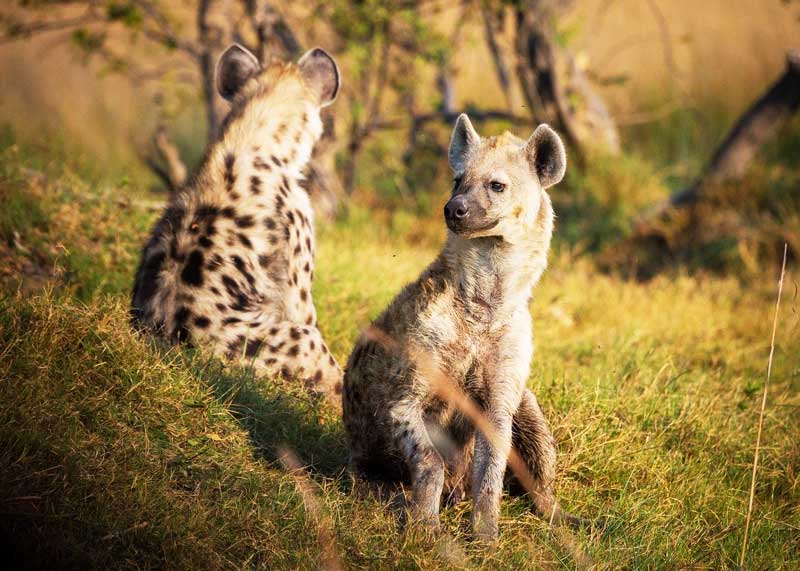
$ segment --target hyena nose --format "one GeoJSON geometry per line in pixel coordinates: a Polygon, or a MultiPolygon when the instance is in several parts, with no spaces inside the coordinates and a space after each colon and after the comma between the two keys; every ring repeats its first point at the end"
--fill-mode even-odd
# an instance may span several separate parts
{"type": "Polygon", "coordinates": [[[458,195],[451,198],[445,206],[444,211],[446,218],[452,220],[461,220],[467,217],[469,213],[469,208],[464,195],[458,195]]]}

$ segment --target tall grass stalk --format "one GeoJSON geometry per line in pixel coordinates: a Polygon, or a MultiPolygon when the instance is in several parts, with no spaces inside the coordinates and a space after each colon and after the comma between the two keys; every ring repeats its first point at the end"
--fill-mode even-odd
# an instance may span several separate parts
{"type": "Polygon", "coordinates": [[[782,292],[786,267],[788,245],[784,243],[784,249],[782,266],[778,289],[773,325],[766,380],[763,392],[760,410],[757,435],[755,447],[748,507],[739,564],[739,569],[743,569],[746,555],[750,524],[753,508],[757,470],[765,409],[772,368],[778,319],[782,292]]]}

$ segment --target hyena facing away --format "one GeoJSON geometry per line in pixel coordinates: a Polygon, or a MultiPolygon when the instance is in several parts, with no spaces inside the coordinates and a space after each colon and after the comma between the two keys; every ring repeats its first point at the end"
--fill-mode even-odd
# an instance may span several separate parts
{"type": "Polygon", "coordinates": [[[413,487],[413,511],[418,518],[436,526],[446,474],[454,481],[472,480],[473,530],[481,538],[496,538],[501,494],[508,456],[513,443],[534,479],[533,500],[538,511],[549,519],[576,523],[580,520],[560,510],[553,491],[556,445],[535,397],[526,387],[533,351],[531,317],[528,309],[533,289],[546,267],[554,216],[546,189],[562,179],[567,161],[560,137],[546,125],[540,125],[526,142],[508,133],[481,140],[466,115],[459,116],[452,136],[449,155],[456,182],[444,212],[449,233],[443,251],[414,284],[408,285],[357,342],[346,367],[343,397],[344,421],[351,452],[351,467],[360,475],[370,478],[410,479],[413,487]],[[465,415],[437,391],[433,377],[446,377],[477,403],[495,430],[493,441],[476,431],[465,415]]]}
{"type": "Polygon", "coordinates": [[[217,67],[217,88],[233,105],[217,140],[210,146],[201,165],[185,188],[173,197],[144,248],[133,291],[131,316],[135,326],[149,331],[171,343],[189,342],[230,360],[243,358],[260,372],[275,373],[302,380],[310,388],[338,402],[342,373],[316,326],[316,313],[311,294],[315,249],[311,202],[302,184],[303,171],[322,132],[320,109],[333,101],[339,89],[339,72],[333,59],[321,49],[310,50],[295,64],[274,63],[262,68],[252,53],[235,44],[222,55],[217,67]]]}

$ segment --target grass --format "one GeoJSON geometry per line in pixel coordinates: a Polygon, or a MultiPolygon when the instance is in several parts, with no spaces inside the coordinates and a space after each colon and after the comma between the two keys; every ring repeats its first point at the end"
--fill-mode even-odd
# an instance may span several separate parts
{"type": "MultiPolygon", "coordinates": [[[[294,475],[282,468],[277,451],[288,446],[307,466],[322,514],[331,521],[335,548],[346,569],[542,568],[735,569],[741,543],[759,406],[769,345],[775,281],[766,274],[757,282],[699,274],[662,276],[643,284],[596,272],[590,261],[559,247],[532,303],[537,351],[529,384],[538,396],[560,445],[558,493],[567,509],[587,517],[608,516],[609,524],[604,534],[551,532],[522,498],[504,498],[500,543],[490,550],[468,540],[469,503],[443,511],[445,536],[435,539],[412,526],[403,530],[385,501],[355,491],[344,470],[346,459],[341,423],[334,414],[291,387],[254,377],[247,369],[225,370],[202,355],[163,350],[131,333],[127,324],[127,299],[140,246],[156,214],[153,197],[129,185],[89,178],[60,163],[57,169],[11,145],[0,156],[1,265],[16,271],[1,274],[0,330],[0,535],[8,560],[30,569],[57,561],[64,568],[315,568],[321,555],[313,516],[306,509],[294,475]],[[22,247],[11,245],[16,230],[22,247]]],[[[399,214],[390,217],[354,206],[341,221],[320,227],[316,291],[320,323],[334,353],[343,362],[357,334],[435,255],[444,231],[434,222],[399,214]]],[[[795,278],[789,273],[784,314],[779,323],[747,561],[747,568],[792,569],[800,565],[800,442],[796,436],[800,413],[800,337],[795,278]]],[[[565,242],[562,221],[555,242],[565,242]]]]}

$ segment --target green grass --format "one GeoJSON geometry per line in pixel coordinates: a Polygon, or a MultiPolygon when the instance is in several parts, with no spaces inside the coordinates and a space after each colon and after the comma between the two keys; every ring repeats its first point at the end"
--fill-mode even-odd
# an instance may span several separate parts
{"type": "MultiPolygon", "coordinates": [[[[312,487],[334,530],[334,548],[348,569],[468,568],[735,569],[743,531],[758,410],[765,372],[776,284],[771,274],[755,282],[699,275],[660,277],[642,285],[597,272],[586,258],[571,257],[565,247],[555,254],[532,303],[537,351],[529,384],[538,396],[560,445],[558,493],[565,507],[586,517],[608,516],[609,524],[604,534],[551,532],[522,498],[505,498],[499,545],[488,549],[469,541],[469,503],[443,511],[444,535],[434,539],[412,526],[403,530],[386,502],[352,490],[340,420],[296,389],[254,376],[247,370],[224,370],[201,355],[162,350],[130,332],[127,321],[127,298],[140,246],[155,215],[151,197],[127,185],[78,176],[67,167],[33,177],[27,158],[3,151],[0,226],[4,239],[19,230],[29,253],[6,247],[0,263],[55,267],[47,290],[22,287],[29,275],[4,276],[0,314],[0,538],[29,568],[55,561],[72,568],[316,568],[320,553],[315,525],[292,478],[276,460],[280,447],[289,446],[309,468],[312,487]]],[[[400,213],[388,218],[354,206],[343,220],[320,227],[316,296],[322,330],[337,357],[343,362],[357,334],[435,255],[443,229],[400,213]]],[[[797,429],[800,418],[800,333],[794,279],[790,274],[779,329],[747,564],[750,569],[794,569],[800,564],[800,446],[797,429]]],[[[564,221],[554,240],[564,242],[564,221]]]]}

